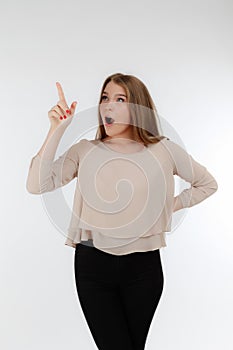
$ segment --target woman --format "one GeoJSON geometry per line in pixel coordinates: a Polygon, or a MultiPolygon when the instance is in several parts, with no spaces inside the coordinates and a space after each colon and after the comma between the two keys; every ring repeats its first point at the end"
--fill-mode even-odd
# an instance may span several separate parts
{"type": "Polygon", "coordinates": [[[72,216],[65,244],[75,248],[74,267],[77,291],[81,306],[91,333],[98,349],[105,350],[140,350],[144,349],[149,328],[163,291],[164,279],[159,248],[166,247],[165,232],[171,231],[172,212],[196,205],[210,196],[217,190],[217,182],[204,166],[199,163],[180,146],[165,136],[160,135],[156,108],[146,86],[135,76],[118,73],[110,76],[105,80],[100,95],[98,117],[99,124],[95,140],[83,139],[69,148],[64,154],[54,161],[56,150],[63,133],[74,115],[77,102],[73,102],[69,109],[61,85],[57,83],[59,101],[48,113],[51,125],[48,135],[39,152],[32,158],[27,179],[27,189],[30,193],[39,194],[55,190],[77,177],[77,185],[75,191],[72,216]],[[179,176],[191,184],[190,188],[184,190],[174,198],[174,174],[179,176]]]}

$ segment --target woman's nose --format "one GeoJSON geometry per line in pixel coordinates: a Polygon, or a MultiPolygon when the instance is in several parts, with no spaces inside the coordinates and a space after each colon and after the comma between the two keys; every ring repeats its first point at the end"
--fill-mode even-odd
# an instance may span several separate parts
{"type": "Polygon", "coordinates": [[[111,110],[114,108],[114,102],[107,102],[105,106],[105,109],[106,111],[111,110]]]}

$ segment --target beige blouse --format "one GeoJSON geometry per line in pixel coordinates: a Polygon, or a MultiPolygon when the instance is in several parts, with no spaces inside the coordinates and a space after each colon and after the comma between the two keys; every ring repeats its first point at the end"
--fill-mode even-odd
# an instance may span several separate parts
{"type": "Polygon", "coordinates": [[[154,250],[166,246],[165,233],[171,231],[171,226],[174,203],[174,174],[190,183],[190,187],[183,190],[177,197],[182,208],[189,208],[203,201],[217,190],[218,185],[215,179],[206,168],[195,160],[179,145],[167,138],[165,138],[155,144],[150,144],[135,152],[128,152],[125,146],[125,152],[120,152],[99,140],[90,140],[84,139],[73,145],[55,161],[42,159],[38,154],[32,158],[29,169],[26,186],[29,193],[38,194],[52,191],[67,184],[75,178],[76,182],[71,220],[67,232],[67,238],[64,244],[74,248],[83,240],[92,239],[95,247],[105,252],[116,255],[122,255],[134,252],[154,250]]]}

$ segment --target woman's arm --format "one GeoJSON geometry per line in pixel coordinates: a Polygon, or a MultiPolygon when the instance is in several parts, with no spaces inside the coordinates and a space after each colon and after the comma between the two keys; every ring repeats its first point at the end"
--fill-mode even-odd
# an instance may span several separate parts
{"type": "Polygon", "coordinates": [[[77,144],[72,146],[56,160],[54,162],[54,157],[59,143],[65,129],[61,127],[54,129],[51,127],[43,144],[39,151],[31,160],[28,173],[26,184],[27,191],[33,194],[40,194],[52,191],[59,187],[63,186],[71,181],[75,177],[77,176],[78,165],[79,161],[77,151],[77,144]]]}
{"type": "Polygon", "coordinates": [[[27,191],[34,194],[38,194],[51,191],[71,181],[77,174],[78,161],[77,154],[75,154],[76,145],[73,146],[55,161],[53,161],[58,145],[63,134],[68,125],[71,123],[75,110],[77,102],[73,102],[70,108],[68,107],[63,90],[60,83],[56,82],[59,98],[58,103],[49,110],[48,115],[50,122],[50,128],[46,138],[39,152],[32,158],[29,169],[26,185],[27,191]]]}
{"type": "Polygon", "coordinates": [[[174,196],[173,208],[173,212],[175,212],[183,208],[183,205],[179,197],[179,195],[175,197],[174,196]]]}
{"type": "Polygon", "coordinates": [[[45,140],[42,146],[37,154],[47,160],[53,160],[59,143],[64,133],[65,129],[64,127],[60,126],[56,128],[51,126],[45,140]]]}
{"type": "Polygon", "coordinates": [[[217,191],[218,187],[217,181],[209,171],[203,165],[199,163],[189,154],[180,146],[174,142],[170,140],[165,140],[164,144],[169,151],[173,164],[173,169],[174,175],[177,175],[192,185],[188,188],[183,190],[179,195],[174,198],[174,211],[184,208],[191,207],[201,202],[210,196],[217,191]]]}

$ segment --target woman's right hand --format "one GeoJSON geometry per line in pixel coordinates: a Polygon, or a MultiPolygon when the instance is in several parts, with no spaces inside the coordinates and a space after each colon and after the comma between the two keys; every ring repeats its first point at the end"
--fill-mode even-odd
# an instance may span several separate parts
{"type": "Polygon", "coordinates": [[[72,120],[73,116],[74,116],[75,110],[77,103],[76,101],[72,102],[70,109],[65,99],[64,93],[60,83],[56,82],[57,89],[58,91],[59,99],[58,104],[51,108],[52,109],[48,112],[48,116],[50,120],[51,126],[51,127],[55,129],[61,125],[68,126],[72,120]]]}

